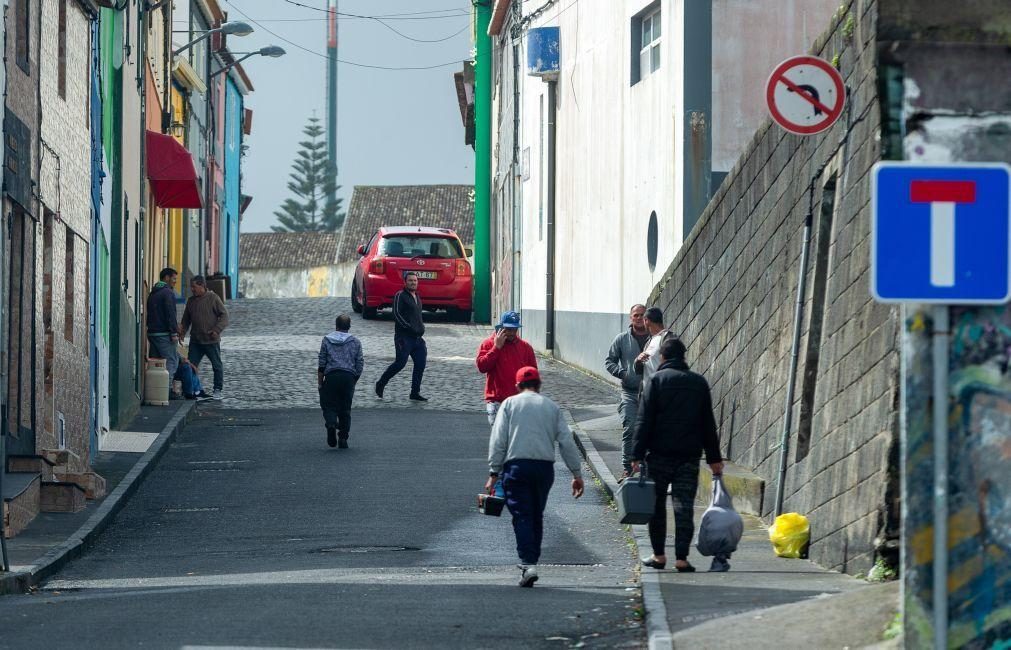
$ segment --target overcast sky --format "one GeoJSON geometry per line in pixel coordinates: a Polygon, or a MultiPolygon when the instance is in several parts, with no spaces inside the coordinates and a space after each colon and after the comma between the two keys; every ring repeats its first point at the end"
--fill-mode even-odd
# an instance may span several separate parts
{"type": "MultiPolygon", "coordinates": [[[[460,63],[430,70],[382,70],[363,68],[341,63],[338,74],[338,123],[339,181],[346,210],[354,185],[461,183],[473,183],[473,150],[466,145],[452,75],[463,67],[460,63]]],[[[268,231],[276,221],[273,212],[290,193],[286,187],[291,166],[307,120],[314,113],[325,126],[326,14],[282,0],[220,0],[230,19],[251,21],[256,31],[247,37],[228,39],[231,51],[252,51],[271,44],[281,45],[288,54],[278,59],[254,57],[243,63],[256,89],[245,101],[254,112],[252,135],[248,138],[249,152],[244,162],[244,192],[254,197],[242,220],[242,232],[268,231]]],[[[469,0],[339,0],[339,12],[369,16],[400,14],[414,15],[383,18],[385,23],[410,38],[439,42],[413,42],[373,19],[340,18],[339,58],[349,62],[395,67],[435,65],[470,58],[469,0]]],[[[327,0],[295,0],[300,4],[326,9],[327,0]]]]}

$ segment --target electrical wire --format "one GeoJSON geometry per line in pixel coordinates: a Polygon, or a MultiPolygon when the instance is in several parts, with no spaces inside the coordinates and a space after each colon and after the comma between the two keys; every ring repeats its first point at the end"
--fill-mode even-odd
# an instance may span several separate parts
{"type": "MultiPolygon", "coordinates": [[[[455,9],[433,10],[429,11],[409,13],[371,15],[365,15],[342,12],[335,12],[340,16],[347,18],[376,20],[386,18],[393,20],[428,20],[457,17],[465,16],[469,16],[471,12],[467,9],[457,8],[455,9]],[[443,13],[446,15],[430,15],[428,14],[443,13]],[[459,13],[444,13],[454,11],[459,13]]],[[[309,5],[293,0],[282,0],[293,6],[329,14],[329,9],[325,9],[309,5]]]]}
{"type": "MultiPolygon", "coordinates": [[[[428,70],[457,65],[466,61],[463,59],[450,61],[443,63],[426,66],[387,66],[367,64],[351,61],[344,60],[337,58],[338,63],[358,67],[370,69],[398,71],[403,70],[407,71],[414,70],[428,70]]],[[[308,53],[329,61],[329,56],[306,47],[275,32],[253,19],[247,14],[237,7],[233,2],[226,0],[227,3],[237,12],[251,22],[282,41],[308,53]]]]}

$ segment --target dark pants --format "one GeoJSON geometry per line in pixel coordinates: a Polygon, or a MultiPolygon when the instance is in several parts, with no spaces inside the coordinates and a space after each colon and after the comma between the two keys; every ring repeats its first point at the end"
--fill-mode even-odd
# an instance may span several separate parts
{"type": "Polygon", "coordinates": [[[195,340],[191,339],[188,357],[190,362],[199,369],[200,363],[205,356],[209,359],[213,370],[213,386],[214,390],[223,390],[223,367],[220,352],[220,343],[200,343],[195,340]]]}
{"type": "Polygon", "coordinates": [[[351,373],[338,370],[325,375],[323,384],[319,389],[320,405],[322,409],[326,427],[337,429],[339,438],[344,439],[348,438],[351,424],[351,407],[357,378],[351,373]]]}
{"type": "Polygon", "coordinates": [[[517,459],[505,462],[502,480],[506,498],[506,504],[512,515],[512,520],[517,546],[517,552],[522,565],[537,565],[540,556],[543,533],[543,516],[549,493],[554,481],[553,461],[517,459]]]}
{"type": "Polygon", "coordinates": [[[657,458],[654,454],[647,458],[648,475],[655,483],[655,492],[656,498],[654,515],[647,526],[654,555],[665,555],[666,525],[666,498],[669,485],[675,519],[675,557],[679,560],[687,559],[694,531],[694,504],[698,486],[699,460],[681,460],[657,458]]]}
{"type": "Polygon", "coordinates": [[[413,369],[411,391],[411,395],[420,393],[420,388],[427,360],[427,347],[423,337],[418,337],[403,336],[394,338],[396,359],[384,372],[379,380],[380,386],[385,387],[390,380],[406,366],[408,356],[413,360],[413,369]]]}
{"type": "Polygon", "coordinates": [[[149,347],[148,358],[161,358],[166,360],[166,368],[170,377],[174,377],[179,364],[179,359],[176,344],[169,335],[159,336],[154,336],[148,335],[149,347]]]}

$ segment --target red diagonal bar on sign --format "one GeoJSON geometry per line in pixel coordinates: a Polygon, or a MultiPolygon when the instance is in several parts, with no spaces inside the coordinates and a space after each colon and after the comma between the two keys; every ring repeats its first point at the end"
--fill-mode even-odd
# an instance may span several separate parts
{"type": "Polygon", "coordinates": [[[827,107],[810,93],[791,81],[784,74],[780,76],[779,80],[791,90],[816,107],[828,116],[832,116],[834,113],[833,109],[827,107]]]}

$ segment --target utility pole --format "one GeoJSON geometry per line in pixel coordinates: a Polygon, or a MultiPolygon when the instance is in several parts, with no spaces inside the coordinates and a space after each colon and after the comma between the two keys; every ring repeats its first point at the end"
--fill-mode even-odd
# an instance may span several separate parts
{"type": "Polygon", "coordinates": [[[475,150],[476,154],[475,177],[474,299],[473,304],[474,322],[487,323],[491,322],[490,237],[491,205],[491,164],[492,108],[492,42],[487,30],[492,16],[492,3],[488,0],[472,0],[475,13],[475,44],[476,48],[475,69],[475,150]]]}
{"type": "Polygon", "coordinates": [[[338,0],[328,0],[329,4],[328,13],[327,66],[327,137],[329,172],[333,181],[329,190],[327,198],[331,203],[336,202],[337,152],[337,88],[338,64],[337,60],[338,38],[338,0]]]}

